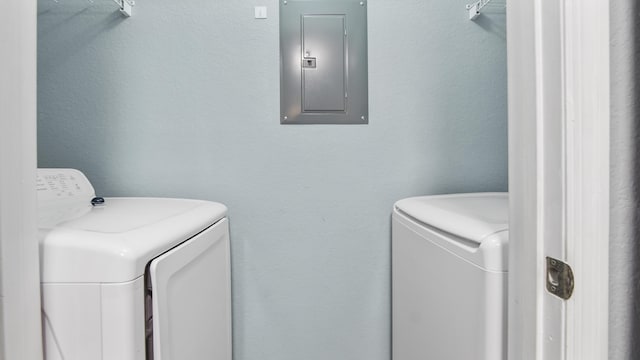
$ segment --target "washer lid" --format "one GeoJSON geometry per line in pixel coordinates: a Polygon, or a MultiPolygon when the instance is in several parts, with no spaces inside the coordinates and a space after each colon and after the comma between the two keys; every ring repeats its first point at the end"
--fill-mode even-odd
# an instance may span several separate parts
{"type": "Polygon", "coordinates": [[[468,193],[466,194],[457,194],[415,197],[400,200],[395,205],[398,210],[410,217],[422,223],[440,230],[474,242],[481,243],[483,239],[498,232],[508,230],[508,193],[468,193]]]}
{"type": "Polygon", "coordinates": [[[57,224],[52,228],[40,228],[41,282],[122,282],[132,280],[143,274],[147,263],[155,257],[197,234],[226,216],[226,207],[219,203],[197,200],[150,198],[106,198],[104,205],[91,208],[86,214],[57,224]]]}

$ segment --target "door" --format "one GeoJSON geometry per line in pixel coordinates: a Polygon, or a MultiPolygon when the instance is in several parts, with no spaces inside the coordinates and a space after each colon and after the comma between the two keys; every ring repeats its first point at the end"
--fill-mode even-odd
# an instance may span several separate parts
{"type": "Polygon", "coordinates": [[[150,263],[149,272],[151,280],[152,296],[153,360],[213,359],[220,360],[231,360],[231,316],[230,261],[228,227],[228,219],[223,219],[191,239],[155,259],[150,263]]]}
{"type": "Polygon", "coordinates": [[[508,2],[509,128],[510,247],[509,314],[509,359],[607,359],[608,272],[609,118],[609,76],[608,1],[533,0],[508,2]],[[547,257],[568,263],[573,269],[575,288],[570,298],[562,299],[547,291],[547,257]]]}

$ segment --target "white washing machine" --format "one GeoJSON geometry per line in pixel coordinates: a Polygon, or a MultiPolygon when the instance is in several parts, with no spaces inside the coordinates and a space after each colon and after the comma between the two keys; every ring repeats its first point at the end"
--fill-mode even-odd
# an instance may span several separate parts
{"type": "Polygon", "coordinates": [[[80,171],[69,169],[39,169],[37,178],[43,327],[46,360],[231,360],[232,345],[231,332],[230,248],[226,207],[219,203],[194,200],[150,198],[96,198],[92,185],[80,171]]]}
{"type": "Polygon", "coordinates": [[[474,193],[407,198],[397,202],[393,210],[392,221],[392,349],[394,360],[507,360],[507,289],[508,195],[504,193],[474,193]]]}

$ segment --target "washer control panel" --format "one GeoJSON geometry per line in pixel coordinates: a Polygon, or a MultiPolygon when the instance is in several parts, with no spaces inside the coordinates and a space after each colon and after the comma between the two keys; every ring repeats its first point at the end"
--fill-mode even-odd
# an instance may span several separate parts
{"type": "Polygon", "coordinates": [[[83,173],[74,169],[37,169],[36,187],[39,204],[61,201],[87,201],[87,204],[96,195],[93,187],[89,181],[83,173]]]}

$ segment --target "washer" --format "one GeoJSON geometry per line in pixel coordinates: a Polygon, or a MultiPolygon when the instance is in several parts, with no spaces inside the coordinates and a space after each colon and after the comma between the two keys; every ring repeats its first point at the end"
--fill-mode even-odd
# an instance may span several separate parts
{"type": "Polygon", "coordinates": [[[92,185],[80,171],[69,169],[38,169],[37,185],[39,216],[40,265],[45,356],[46,360],[175,360],[196,359],[231,360],[231,302],[229,233],[226,207],[219,203],[195,200],[149,198],[96,198],[92,185]]]}
{"type": "Polygon", "coordinates": [[[508,195],[504,193],[474,193],[407,198],[397,202],[393,210],[392,223],[392,350],[394,360],[413,360],[436,359],[459,360],[505,360],[507,356],[506,328],[507,324],[507,289],[508,195]]]}

